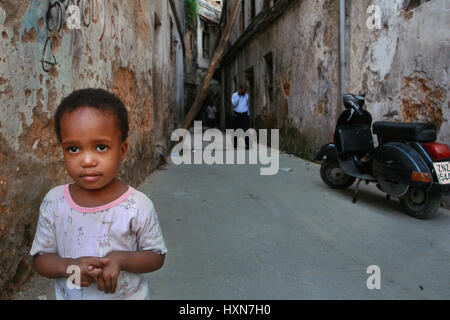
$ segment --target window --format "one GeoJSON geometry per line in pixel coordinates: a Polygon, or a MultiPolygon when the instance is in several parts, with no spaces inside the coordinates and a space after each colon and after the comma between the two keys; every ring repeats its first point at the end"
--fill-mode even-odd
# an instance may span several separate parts
{"type": "Polygon", "coordinates": [[[161,20],[157,13],[155,11],[154,20],[154,28],[155,30],[159,28],[162,25],[161,20]]]}
{"type": "Polygon", "coordinates": [[[203,32],[202,43],[203,54],[203,58],[209,58],[210,52],[209,54],[210,41],[210,37],[208,32],[203,32]]]}
{"type": "Polygon", "coordinates": [[[245,0],[243,0],[241,6],[240,24],[240,29],[241,35],[244,32],[245,28],[245,0]]]}
{"type": "Polygon", "coordinates": [[[250,103],[250,107],[251,121],[255,120],[254,119],[255,109],[254,103],[255,95],[254,83],[255,85],[254,76],[254,68],[252,67],[245,71],[246,83],[249,96],[250,103]]]}
{"type": "Polygon", "coordinates": [[[256,0],[251,0],[251,18],[253,19],[256,15],[256,0]]]}
{"type": "Polygon", "coordinates": [[[265,64],[265,78],[266,92],[268,100],[270,107],[273,103],[274,94],[273,77],[273,55],[272,53],[268,53],[268,54],[264,56],[265,64]]]}
{"type": "Polygon", "coordinates": [[[416,8],[426,2],[431,1],[429,0],[406,0],[405,3],[405,10],[408,11],[412,10],[416,8]]]}

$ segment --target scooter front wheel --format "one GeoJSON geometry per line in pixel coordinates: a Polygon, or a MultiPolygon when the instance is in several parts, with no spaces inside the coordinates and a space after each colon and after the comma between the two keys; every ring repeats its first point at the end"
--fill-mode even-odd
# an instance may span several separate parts
{"type": "Polygon", "coordinates": [[[327,159],[321,166],[320,170],[320,174],[322,179],[325,184],[332,188],[339,189],[345,189],[351,186],[355,182],[356,178],[348,175],[341,169],[337,159],[327,159]]]}
{"type": "Polygon", "coordinates": [[[409,215],[415,218],[420,219],[427,219],[431,218],[435,216],[440,206],[441,202],[441,193],[431,193],[426,191],[422,189],[410,187],[408,191],[404,197],[400,198],[400,203],[405,212],[409,215]]]}

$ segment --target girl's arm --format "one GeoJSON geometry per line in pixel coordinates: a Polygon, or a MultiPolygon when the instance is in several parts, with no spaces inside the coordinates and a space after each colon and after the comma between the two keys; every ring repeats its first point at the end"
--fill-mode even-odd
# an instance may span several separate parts
{"type": "Polygon", "coordinates": [[[66,271],[71,264],[69,263],[69,259],[64,259],[60,257],[56,254],[44,254],[40,255],[38,254],[33,257],[34,269],[41,275],[48,278],[61,278],[69,276],[66,271]]]}
{"type": "Polygon", "coordinates": [[[68,267],[74,265],[79,267],[81,272],[81,286],[89,286],[91,281],[98,277],[102,272],[101,268],[106,264],[109,263],[109,259],[105,259],[93,257],[84,257],[76,259],[66,258],[62,258],[56,253],[49,254],[35,255],[33,259],[35,270],[41,275],[48,278],[65,278],[70,276],[71,274],[67,273],[68,267]]]}
{"type": "Polygon", "coordinates": [[[116,263],[120,266],[120,270],[127,271],[133,273],[147,273],[155,271],[159,269],[164,265],[165,255],[161,255],[153,251],[116,251],[108,254],[107,257],[110,261],[110,265],[116,263]]]}

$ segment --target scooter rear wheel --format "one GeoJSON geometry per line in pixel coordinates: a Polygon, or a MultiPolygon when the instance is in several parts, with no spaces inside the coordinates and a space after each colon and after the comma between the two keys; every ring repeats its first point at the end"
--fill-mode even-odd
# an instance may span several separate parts
{"type": "Polygon", "coordinates": [[[320,174],[322,179],[325,184],[332,188],[339,189],[345,189],[351,186],[355,182],[356,178],[348,175],[341,169],[337,159],[327,159],[321,166],[320,170],[320,174]]]}
{"type": "Polygon", "coordinates": [[[411,187],[403,198],[400,198],[400,203],[405,212],[409,215],[415,218],[420,219],[429,219],[435,216],[440,206],[441,202],[441,193],[434,193],[426,192],[425,190],[411,187]]]}

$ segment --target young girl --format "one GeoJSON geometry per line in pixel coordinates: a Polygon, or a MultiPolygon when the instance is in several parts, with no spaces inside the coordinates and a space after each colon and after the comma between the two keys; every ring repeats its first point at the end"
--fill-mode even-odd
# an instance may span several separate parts
{"type": "Polygon", "coordinates": [[[41,205],[38,225],[30,254],[34,257],[34,266],[37,272],[43,276],[55,279],[55,291],[57,299],[149,299],[149,286],[140,274],[155,271],[162,267],[167,250],[164,241],[155,209],[150,199],[142,193],[122,183],[115,177],[120,162],[124,160],[127,151],[128,121],[127,111],[123,104],[116,96],[102,89],[84,89],[75,92],[64,99],[58,108],[55,117],[55,128],[58,139],[63,149],[66,168],[74,183],[54,188],[46,195],[41,205]],[[78,282],[73,279],[78,285],[75,289],[71,282],[73,270],[78,270],[78,282]]]}

